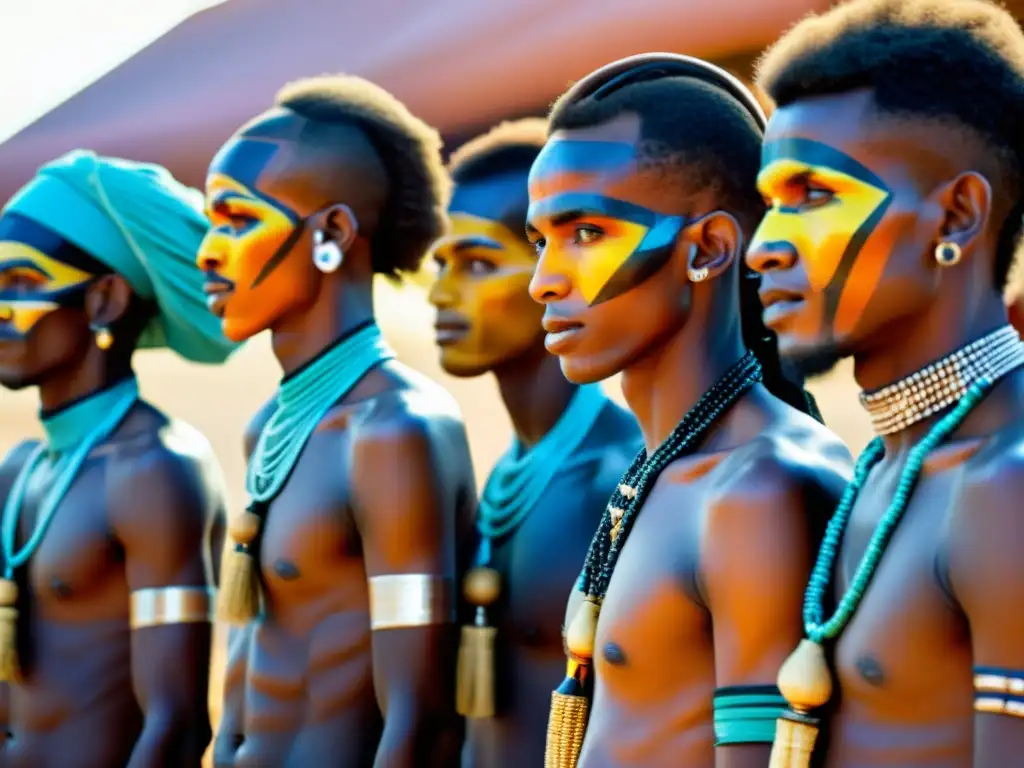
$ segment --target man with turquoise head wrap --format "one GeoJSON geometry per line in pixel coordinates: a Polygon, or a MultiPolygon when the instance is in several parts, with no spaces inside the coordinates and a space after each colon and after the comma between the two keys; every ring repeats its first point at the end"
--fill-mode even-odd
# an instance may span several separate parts
{"type": "Polygon", "coordinates": [[[199,194],[178,182],[161,167],[74,151],[42,167],[0,212],[0,384],[9,389],[38,388],[45,441],[23,441],[0,464],[0,676],[9,686],[10,712],[0,762],[4,766],[160,767],[198,766],[211,735],[207,709],[212,594],[223,527],[223,480],[208,442],[192,428],[165,415],[140,399],[131,361],[137,347],[168,348],[189,361],[214,364],[224,361],[234,348],[206,308],[195,254],[208,229],[199,194]]]}

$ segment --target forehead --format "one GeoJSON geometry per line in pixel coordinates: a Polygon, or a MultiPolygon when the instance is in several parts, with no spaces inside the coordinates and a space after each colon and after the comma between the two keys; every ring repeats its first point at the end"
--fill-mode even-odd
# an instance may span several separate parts
{"type": "Polygon", "coordinates": [[[7,213],[0,215],[0,260],[15,259],[31,259],[38,262],[40,256],[95,274],[100,274],[110,271],[107,267],[47,227],[20,215],[7,213]]]}
{"type": "Polygon", "coordinates": [[[527,171],[523,170],[500,174],[454,185],[448,209],[450,215],[463,214],[470,217],[502,223],[513,231],[522,231],[528,201],[527,182],[527,171]]]}

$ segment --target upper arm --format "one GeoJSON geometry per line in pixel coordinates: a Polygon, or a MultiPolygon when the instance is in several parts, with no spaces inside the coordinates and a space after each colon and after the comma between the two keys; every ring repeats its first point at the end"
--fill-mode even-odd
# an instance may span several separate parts
{"type": "Polygon", "coordinates": [[[447,502],[438,460],[427,426],[412,419],[373,427],[357,437],[352,448],[351,481],[355,514],[362,541],[367,577],[395,574],[430,574],[453,579],[455,567],[455,523],[452,505],[447,502]]]}
{"type": "Polygon", "coordinates": [[[964,496],[950,527],[949,562],[949,582],[969,624],[975,672],[991,675],[988,679],[976,678],[975,767],[1004,766],[1006,754],[1024,754],[1024,695],[991,690],[998,677],[1019,681],[1020,690],[1024,692],[1024,613],[1018,609],[1024,604],[1024,560],[1020,548],[1024,538],[1024,521],[1020,501],[1024,494],[1024,459],[1016,458],[1008,461],[981,482],[975,483],[964,496]],[[996,713],[991,710],[1003,707],[1003,702],[1014,702],[1008,707],[1014,714],[996,713]]]}
{"type": "Polygon", "coordinates": [[[716,681],[717,687],[774,684],[780,666],[802,638],[802,607],[815,547],[810,520],[819,512],[810,508],[806,482],[772,462],[764,461],[730,483],[731,488],[714,502],[708,511],[700,555],[700,580],[713,624],[716,681]]]}

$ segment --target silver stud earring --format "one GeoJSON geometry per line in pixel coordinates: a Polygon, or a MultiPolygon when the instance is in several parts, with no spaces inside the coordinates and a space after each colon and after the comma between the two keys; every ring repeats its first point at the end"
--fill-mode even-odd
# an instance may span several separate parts
{"type": "Polygon", "coordinates": [[[688,267],[687,274],[690,281],[696,283],[704,281],[709,276],[709,269],[705,267],[694,269],[688,267]]]}
{"type": "Polygon", "coordinates": [[[940,266],[945,267],[956,265],[962,259],[962,251],[960,246],[954,242],[942,242],[937,245],[934,252],[934,257],[936,261],[940,266]]]}
{"type": "Polygon", "coordinates": [[[313,260],[316,267],[323,273],[331,273],[337,270],[343,262],[343,252],[339,244],[333,240],[326,240],[323,230],[317,230],[314,234],[314,241],[313,260]]]}

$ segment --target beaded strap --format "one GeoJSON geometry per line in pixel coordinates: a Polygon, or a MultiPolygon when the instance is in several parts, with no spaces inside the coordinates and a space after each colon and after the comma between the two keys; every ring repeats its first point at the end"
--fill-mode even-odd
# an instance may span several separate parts
{"type": "Polygon", "coordinates": [[[589,548],[581,580],[582,592],[600,601],[606,594],[618,557],[642,506],[660,474],[669,463],[699,447],[720,416],[762,379],[761,366],[754,355],[749,352],[718,380],[684,416],[666,440],[649,457],[643,449],[636,456],[612,495],[602,520],[589,548]]]}
{"type": "Polygon", "coordinates": [[[884,443],[876,437],[866,448],[857,461],[853,477],[828,525],[805,596],[804,613],[805,632],[809,639],[820,644],[840,635],[856,611],[875,573],[889,541],[908,506],[927,456],[961,425],[973,408],[983,399],[993,386],[993,381],[983,377],[973,384],[953,411],[943,417],[911,451],[901,475],[893,499],[874,532],[849,587],[843,595],[833,615],[825,620],[824,603],[830,587],[835,562],[843,535],[857,498],[871,470],[884,454],[884,443]]]}

